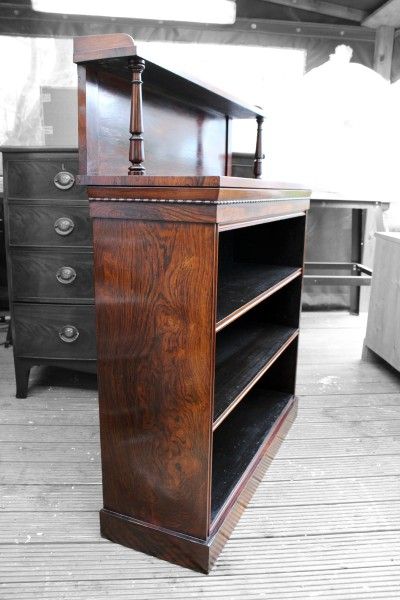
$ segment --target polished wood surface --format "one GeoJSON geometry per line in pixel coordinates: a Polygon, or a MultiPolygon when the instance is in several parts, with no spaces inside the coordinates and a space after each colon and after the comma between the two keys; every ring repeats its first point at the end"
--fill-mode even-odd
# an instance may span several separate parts
{"type": "Polygon", "coordinates": [[[94,327],[94,314],[91,306],[60,305],[20,303],[15,305],[13,313],[15,317],[14,329],[15,333],[13,340],[16,355],[19,357],[37,359],[39,363],[32,364],[40,364],[40,359],[61,359],[96,360],[95,340],[93,335],[94,327]],[[76,339],[62,339],[63,331],[69,327],[73,327],[78,334],[76,339]]]}
{"type": "Polygon", "coordinates": [[[70,248],[66,251],[62,249],[43,249],[27,250],[20,247],[11,249],[12,272],[11,272],[13,291],[15,301],[43,302],[66,302],[90,304],[94,303],[93,274],[93,256],[91,252],[84,252],[70,248]]]}
{"type": "Polygon", "coordinates": [[[275,403],[276,418],[274,422],[270,421],[270,429],[267,424],[263,435],[254,434],[255,444],[248,454],[253,459],[249,467],[245,483],[239,487],[236,496],[224,494],[224,498],[228,498],[228,502],[214,521],[212,535],[205,541],[165,529],[152,527],[147,524],[127,516],[105,509],[100,510],[100,527],[103,536],[118,543],[182,566],[208,574],[223,549],[237,523],[260,483],[260,479],[264,476],[297,414],[297,401],[283,394],[280,409],[275,403]]]}
{"type": "Polygon", "coordinates": [[[129,59],[128,65],[132,75],[131,86],[131,102],[130,131],[131,135],[130,142],[129,159],[131,163],[128,170],[128,174],[133,175],[141,175],[145,173],[145,168],[143,164],[144,158],[143,126],[142,105],[142,74],[145,68],[145,61],[137,57],[129,59]]]}
{"type": "Polygon", "coordinates": [[[282,430],[290,425],[295,411],[295,384],[305,220],[310,194],[300,186],[257,179],[261,174],[263,113],[198,82],[155,64],[139,53],[132,39],[122,35],[118,52],[118,38],[96,37],[77,41],[74,54],[79,66],[80,183],[87,185],[93,229],[95,294],[104,507],[100,517],[102,535],[122,544],[203,572],[208,572],[254,488],[253,477],[282,430]],[[251,116],[257,119],[255,179],[231,178],[231,120],[251,116]],[[129,156],[130,174],[125,174],[129,156]]]}
{"type": "Polygon", "coordinates": [[[92,237],[87,198],[84,189],[76,183],[78,167],[77,152],[69,149],[21,148],[2,148],[4,165],[5,225],[8,272],[8,277],[17,396],[22,399],[27,395],[30,370],[33,366],[51,363],[66,367],[94,371],[96,354],[95,348],[94,297],[92,270],[92,237]],[[77,339],[61,339],[63,327],[67,332],[78,333],[77,339]]]}
{"type": "Polygon", "coordinates": [[[0,195],[0,309],[6,310],[9,306],[8,299],[7,281],[6,258],[6,248],[5,235],[4,216],[3,199],[0,195]]]}
{"type": "Polygon", "coordinates": [[[100,61],[103,68],[125,79],[129,78],[129,72],[127,68],[127,57],[138,56],[146,61],[146,84],[160,90],[166,95],[172,95],[187,103],[191,103],[201,108],[216,111],[239,118],[250,118],[264,115],[263,109],[251,105],[203,81],[197,80],[192,73],[181,73],[176,69],[172,70],[147,59],[145,51],[143,52],[136,46],[132,37],[126,34],[112,34],[106,35],[85,36],[74,38],[74,62],[100,64],[95,61],[100,61]]]}
{"type": "Polygon", "coordinates": [[[257,129],[256,146],[253,171],[255,179],[260,179],[262,175],[262,163],[264,156],[262,148],[262,128],[264,120],[262,116],[257,116],[257,129]]]}
{"type": "Polygon", "coordinates": [[[295,267],[287,267],[246,263],[236,263],[229,269],[221,270],[218,280],[217,321],[217,330],[221,329],[265,299],[289,283],[301,274],[301,270],[295,267]]]}
{"type": "Polygon", "coordinates": [[[81,176],[123,176],[127,177],[147,175],[156,176],[180,175],[185,176],[231,176],[231,118],[254,118],[257,122],[256,148],[254,168],[255,177],[261,177],[262,164],[261,129],[264,114],[262,109],[250,105],[194,78],[192,74],[185,75],[150,61],[136,46],[133,39],[125,34],[107,36],[90,36],[74,39],[74,61],[78,64],[79,144],[81,176]],[[168,141],[168,151],[158,142],[161,138],[168,141]],[[127,122],[130,135],[127,139],[127,122]],[[128,157],[130,165],[127,173],[128,157]]]}
{"type": "Polygon", "coordinates": [[[93,224],[99,379],[99,390],[105,507],[149,523],[204,539],[208,535],[209,512],[209,483],[213,380],[210,376],[214,353],[216,229],[211,225],[165,223],[95,219],[93,224]]]}
{"type": "Polygon", "coordinates": [[[268,369],[287,346],[298,334],[298,329],[280,325],[250,323],[245,320],[237,325],[227,329],[217,339],[214,415],[214,429],[218,426],[223,418],[245,397],[261,376],[268,369]]]}
{"type": "Polygon", "coordinates": [[[246,398],[219,428],[214,436],[213,453],[212,492],[212,509],[211,516],[212,522],[216,521],[226,503],[242,479],[246,477],[247,470],[263,446],[269,434],[281,417],[294,402],[293,393],[276,392],[263,388],[261,381],[249,394],[246,398]]]}
{"type": "MultiPolygon", "coordinates": [[[[259,180],[248,177],[236,177],[221,175],[190,176],[182,175],[172,175],[138,176],[133,179],[126,176],[111,175],[105,176],[92,176],[84,173],[79,176],[78,181],[83,185],[103,186],[110,187],[116,186],[122,197],[129,198],[131,190],[124,190],[119,188],[135,186],[135,194],[142,192],[136,188],[162,187],[165,193],[169,193],[167,188],[191,188],[183,192],[190,194],[192,188],[212,188],[211,190],[203,189],[203,193],[213,193],[212,200],[222,199],[226,193],[234,193],[230,190],[238,189],[243,193],[257,189],[277,191],[286,191],[287,197],[300,197],[309,198],[311,191],[293,182],[283,182],[260,179],[259,180]]],[[[102,188],[98,188],[99,197],[105,194],[102,188]]],[[[177,193],[180,189],[174,189],[172,193],[177,193]]]]}
{"type": "Polygon", "coordinates": [[[143,165],[137,172],[128,174],[130,143],[129,139],[132,116],[137,115],[137,109],[132,113],[131,107],[140,101],[136,98],[132,100],[132,85],[128,79],[116,78],[115,74],[88,67],[85,74],[80,77],[85,83],[84,99],[80,108],[80,120],[84,121],[85,133],[85,145],[80,144],[81,182],[91,181],[93,177],[108,177],[109,181],[117,183],[116,177],[130,185],[134,185],[150,176],[169,177],[172,172],[176,176],[225,176],[226,126],[225,114],[211,114],[189,104],[185,104],[173,97],[164,97],[146,85],[146,68],[144,75],[142,111],[143,123],[134,125],[142,130],[134,145],[140,151],[143,165]],[[160,142],[160,137],[168,140],[168,153],[160,142]]]}
{"type": "Polygon", "coordinates": [[[233,518],[232,510],[266,450],[267,439],[279,420],[267,398],[283,398],[279,415],[293,404],[305,226],[304,211],[308,201],[304,198],[280,201],[260,201],[260,213],[252,225],[242,218],[251,219],[253,203],[238,202],[227,206],[240,212],[233,230],[221,231],[216,214],[221,205],[181,202],[134,201],[136,188],[131,188],[130,196],[113,203],[92,197],[90,204],[94,237],[97,332],[104,502],[101,520],[102,535],[121,543],[207,573],[216,554],[212,537],[233,518]],[[227,312],[225,326],[217,333],[217,281],[222,273],[226,283],[230,274],[262,267],[263,260],[275,274],[277,285],[270,285],[271,279],[259,276],[252,298],[237,285],[229,287],[232,313],[227,312]],[[255,405],[267,415],[264,419],[245,409],[253,396],[255,405]],[[233,445],[236,421],[243,422],[243,436],[233,445]],[[224,468],[216,457],[226,448],[224,468]],[[218,437],[217,449],[213,459],[212,448],[218,437]],[[236,461],[241,452],[244,463],[236,461]],[[252,425],[259,422],[258,434],[252,425]],[[199,551],[198,540],[206,547],[199,551]],[[244,411],[249,421],[239,416],[244,411]],[[239,447],[248,448],[247,455],[239,447]]]}
{"type": "Polygon", "coordinates": [[[8,205],[9,225],[9,242],[11,246],[25,247],[61,247],[68,248],[73,247],[92,248],[91,226],[88,217],[88,206],[82,203],[76,204],[58,200],[50,201],[33,201],[29,199],[26,201],[10,201],[8,205]],[[57,228],[57,222],[61,219],[68,219],[65,231],[57,228]]]}
{"type": "Polygon", "coordinates": [[[78,172],[78,163],[76,152],[64,150],[63,152],[55,150],[40,151],[36,148],[31,151],[29,148],[0,148],[1,152],[12,158],[13,176],[8,178],[6,191],[8,199],[37,199],[42,200],[46,199],[66,201],[67,200],[80,199],[84,203],[87,197],[83,187],[75,184],[68,188],[62,190],[56,186],[54,180],[60,172],[71,173],[75,179],[78,172]]]}

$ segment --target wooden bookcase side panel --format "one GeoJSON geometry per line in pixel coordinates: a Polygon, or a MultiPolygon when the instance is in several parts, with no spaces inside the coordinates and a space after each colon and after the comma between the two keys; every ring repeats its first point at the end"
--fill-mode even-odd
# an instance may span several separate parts
{"type": "Polygon", "coordinates": [[[215,341],[215,312],[217,249],[216,227],[212,225],[112,219],[93,219],[98,361],[99,365],[99,391],[104,505],[106,509],[132,517],[141,521],[202,539],[207,539],[210,516],[210,484],[215,341]]]}
{"type": "MultiPolygon", "coordinates": [[[[143,133],[145,156],[144,164],[146,176],[166,176],[172,173],[176,176],[192,176],[219,175],[226,175],[227,123],[225,114],[211,113],[167,95],[146,85],[146,69],[144,69],[142,89],[143,101],[143,133]],[[160,142],[160,136],[168,140],[168,153],[160,142]]],[[[87,65],[85,73],[80,74],[82,119],[86,119],[81,129],[85,129],[86,149],[82,154],[81,175],[127,176],[129,164],[129,124],[131,105],[131,85],[128,77],[120,77],[116,74],[87,65]],[[82,91],[86,84],[86,92],[82,91]],[[86,105],[86,118],[84,115],[86,105]]]]}

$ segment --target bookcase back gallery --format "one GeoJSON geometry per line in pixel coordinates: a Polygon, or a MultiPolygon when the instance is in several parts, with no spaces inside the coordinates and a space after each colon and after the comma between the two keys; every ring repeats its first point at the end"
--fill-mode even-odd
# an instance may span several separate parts
{"type": "Polygon", "coordinates": [[[100,421],[104,506],[100,513],[101,535],[125,545],[197,570],[209,572],[296,414],[295,384],[304,244],[305,218],[311,192],[295,185],[260,180],[262,155],[261,142],[262,111],[205,84],[146,60],[127,34],[76,38],[73,57],[79,66],[79,141],[80,183],[87,185],[93,229],[94,268],[100,421]],[[231,119],[254,117],[255,142],[254,179],[232,177],[229,146],[231,119]]]}
{"type": "Polygon", "coordinates": [[[85,62],[85,67],[78,67],[79,87],[79,140],[80,162],[83,175],[104,175],[125,176],[134,174],[156,176],[183,176],[231,175],[231,158],[230,143],[232,118],[254,118],[255,159],[254,164],[255,177],[261,177],[262,151],[261,147],[263,111],[247,105],[215,88],[169,70],[141,57],[130,35],[119,34],[107,36],[75,39],[74,62],[85,62]]]}

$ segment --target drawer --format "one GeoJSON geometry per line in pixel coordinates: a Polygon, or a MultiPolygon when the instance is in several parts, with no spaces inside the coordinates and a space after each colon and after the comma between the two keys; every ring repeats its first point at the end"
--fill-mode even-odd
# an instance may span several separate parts
{"type": "Polygon", "coordinates": [[[11,267],[13,300],[21,301],[64,302],[93,302],[94,295],[93,284],[93,256],[91,252],[82,252],[71,250],[26,250],[19,248],[13,248],[11,252],[11,267]]]}
{"type": "Polygon", "coordinates": [[[6,191],[8,198],[66,199],[87,199],[85,187],[76,184],[78,169],[78,154],[46,152],[47,153],[27,153],[9,154],[5,156],[4,172],[6,173],[6,191]]]}
{"type": "Polygon", "coordinates": [[[54,359],[76,359],[83,360],[96,358],[95,329],[95,312],[94,305],[77,306],[42,304],[30,304],[14,304],[13,309],[14,328],[15,332],[14,342],[15,356],[20,357],[28,357],[54,359]]]}
{"type": "Polygon", "coordinates": [[[10,202],[9,207],[9,241],[10,245],[29,246],[57,246],[64,247],[75,246],[92,247],[92,230],[89,215],[88,205],[81,206],[64,204],[58,202],[48,203],[10,202]]]}

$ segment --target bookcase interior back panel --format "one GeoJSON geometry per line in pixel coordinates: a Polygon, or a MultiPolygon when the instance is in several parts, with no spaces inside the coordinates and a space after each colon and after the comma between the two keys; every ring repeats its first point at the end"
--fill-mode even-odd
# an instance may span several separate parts
{"type": "MultiPolygon", "coordinates": [[[[184,104],[174,97],[169,97],[143,87],[143,127],[145,134],[146,175],[172,175],[183,176],[224,175],[226,155],[226,119],[224,115],[213,114],[184,104]],[[160,139],[165,140],[166,144],[161,144],[160,139]]],[[[120,78],[113,74],[94,70],[88,70],[87,104],[96,104],[96,119],[87,118],[88,154],[90,158],[88,165],[88,174],[97,175],[127,175],[129,163],[129,122],[131,106],[131,86],[128,78],[120,78]]],[[[146,70],[142,79],[146,81],[146,70]]]]}
{"type": "Polygon", "coordinates": [[[254,304],[263,300],[267,295],[272,294],[283,285],[300,276],[303,264],[305,217],[301,216],[296,218],[280,220],[244,228],[221,232],[219,238],[218,292],[217,301],[217,329],[221,328],[233,318],[252,308],[254,304]]]}

